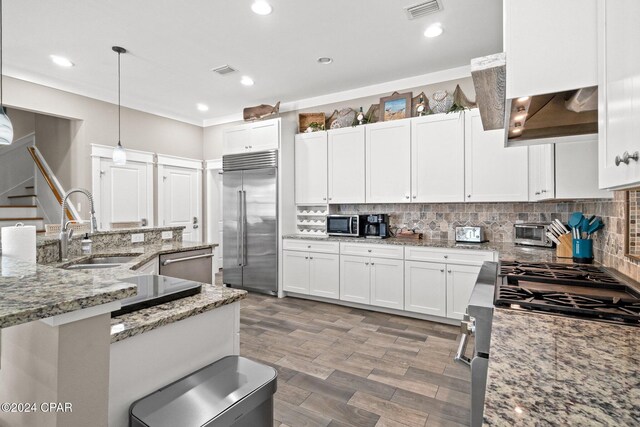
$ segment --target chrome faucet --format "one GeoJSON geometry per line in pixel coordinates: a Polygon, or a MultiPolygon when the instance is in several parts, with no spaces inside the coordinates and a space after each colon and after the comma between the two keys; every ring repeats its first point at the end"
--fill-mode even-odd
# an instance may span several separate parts
{"type": "Polygon", "coordinates": [[[59,236],[60,240],[60,260],[64,260],[67,259],[69,241],[73,234],[73,229],[68,229],[68,225],[73,221],[65,221],[66,208],[69,196],[74,193],[81,193],[87,196],[89,201],[90,213],[90,230],[93,234],[97,229],[97,224],[95,214],[93,197],[91,193],[87,190],[79,188],[75,188],[66,192],[63,197],[61,204],[61,228],[59,236]]]}

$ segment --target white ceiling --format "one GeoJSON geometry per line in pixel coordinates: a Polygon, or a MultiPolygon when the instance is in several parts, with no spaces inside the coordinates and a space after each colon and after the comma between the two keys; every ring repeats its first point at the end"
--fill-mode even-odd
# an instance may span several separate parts
{"type": "Polygon", "coordinates": [[[271,0],[273,14],[266,16],[255,15],[249,8],[253,0],[4,0],[4,46],[5,74],[110,102],[117,102],[117,56],[110,48],[114,45],[125,47],[130,53],[122,56],[122,103],[126,106],[200,125],[215,118],[241,112],[243,107],[262,103],[289,102],[465,65],[473,58],[502,51],[502,2],[495,0],[442,0],[443,11],[411,21],[405,16],[404,7],[415,4],[417,0],[271,0]],[[426,27],[433,22],[442,22],[445,31],[442,36],[429,40],[422,35],[426,27]],[[75,63],[75,67],[63,70],[48,59],[51,54],[65,56],[75,63]],[[226,63],[238,69],[238,73],[220,76],[209,70],[226,63]],[[238,80],[245,74],[256,80],[253,87],[242,86],[238,80]],[[327,66],[315,63],[319,56],[333,57],[334,63],[327,66]],[[199,101],[210,106],[209,112],[200,112],[195,107],[199,101]]]}

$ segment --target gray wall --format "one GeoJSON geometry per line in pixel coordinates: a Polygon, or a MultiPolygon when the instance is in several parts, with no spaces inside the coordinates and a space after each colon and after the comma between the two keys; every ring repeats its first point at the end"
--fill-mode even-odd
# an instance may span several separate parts
{"type": "MultiPolygon", "coordinates": [[[[91,178],[90,143],[114,146],[118,139],[117,105],[13,78],[6,77],[4,81],[4,99],[6,105],[44,115],[71,119],[70,129],[71,141],[64,148],[69,150],[69,159],[56,161],[69,167],[68,186],[91,188],[91,178]]],[[[122,143],[127,148],[198,159],[202,159],[202,145],[203,131],[202,127],[126,108],[122,108],[122,143]]]]}
{"type": "Polygon", "coordinates": [[[32,112],[14,109],[7,108],[7,113],[12,123],[14,130],[14,140],[17,140],[25,136],[35,132],[35,114],[32,112]]]}
{"type": "MultiPolygon", "coordinates": [[[[362,107],[365,113],[371,104],[378,104],[381,97],[390,95],[390,93],[382,93],[371,96],[335,103],[323,105],[311,108],[303,109],[282,113],[283,128],[288,125],[297,129],[298,123],[298,114],[306,112],[324,112],[327,118],[336,110],[350,107],[356,109],[362,107]]],[[[234,122],[234,123],[205,127],[203,133],[203,139],[204,143],[203,154],[205,160],[217,159],[222,157],[222,133],[224,129],[238,125],[243,122],[234,122]]],[[[398,88],[399,92],[403,93],[408,91],[412,92],[414,97],[423,91],[429,98],[435,91],[442,90],[446,90],[452,93],[458,83],[469,99],[475,100],[475,91],[471,77],[460,79],[418,87],[404,89],[398,88]]],[[[327,87],[327,93],[331,93],[331,89],[327,87]]],[[[278,100],[274,100],[273,105],[278,100]]],[[[284,134],[283,138],[288,138],[284,134]]]]}
{"type": "Polygon", "coordinates": [[[72,134],[73,122],[67,119],[65,119],[37,114],[35,122],[35,128],[36,146],[55,175],[65,190],[72,188],[72,158],[71,145],[74,135],[72,134]]]}

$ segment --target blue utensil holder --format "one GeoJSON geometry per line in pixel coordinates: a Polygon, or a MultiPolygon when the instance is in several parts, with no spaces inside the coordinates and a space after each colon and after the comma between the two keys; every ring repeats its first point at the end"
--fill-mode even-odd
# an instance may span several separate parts
{"type": "Polygon", "coordinates": [[[593,261],[593,240],[589,239],[573,239],[573,261],[577,263],[582,263],[591,264],[593,261]]]}

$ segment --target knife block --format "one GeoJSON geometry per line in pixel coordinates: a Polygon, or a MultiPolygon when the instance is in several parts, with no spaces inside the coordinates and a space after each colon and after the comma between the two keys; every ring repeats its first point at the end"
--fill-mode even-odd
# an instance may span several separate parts
{"type": "Polygon", "coordinates": [[[557,237],[561,244],[556,246],[556,256],[559,258],[572,258],[573,256],[572,237],[570,233],[568,233],[557,237]]]}

